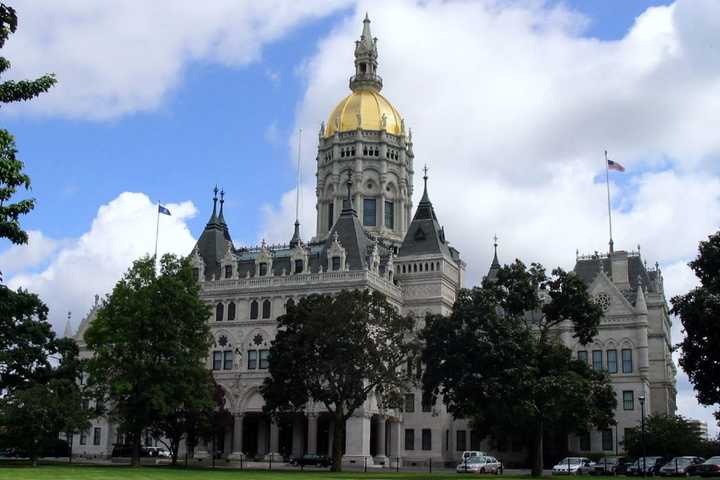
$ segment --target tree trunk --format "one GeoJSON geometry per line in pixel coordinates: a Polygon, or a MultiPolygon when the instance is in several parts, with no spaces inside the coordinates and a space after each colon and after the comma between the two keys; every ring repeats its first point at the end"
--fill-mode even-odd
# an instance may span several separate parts
{"type": "Polygon", "coordinates": [[[543,470],[543,446],[544,428],[542,419],[538,419],[536,424],[534,444],[534,451],[532,464],[531,475],[537,477],[542,476],[543,470]]]}
{"type": "Polygon", "coordinates": [[[66,441],[68,442],[69,450],[69,463],[72,463],[73,442],[73,433],[69,432],[66,432],[66,441]]]}
{"type": "Polygon", "coordinates": [[[171,454],[172,464],[174,467],[177,463],[179,447],[180,442],[181,438],[179,436],[171,439],[171,454]]]}
{"type": "Polygon", "coordinates": [[[141,436],[141,431],[135,431],[132,436],[133,440],[133,447],[131,461],[131,466],[140,466],[140,456],[141,436]]]}
{"type": "Polygon", "coordinates": [[[341,415],[336,414],[334,422],[333,449],[333,462],[332,471],[338,472],[342,472],[342,465],[343,447],[345,427],[345,420],[344,415],[340,414],[341,415]]]}

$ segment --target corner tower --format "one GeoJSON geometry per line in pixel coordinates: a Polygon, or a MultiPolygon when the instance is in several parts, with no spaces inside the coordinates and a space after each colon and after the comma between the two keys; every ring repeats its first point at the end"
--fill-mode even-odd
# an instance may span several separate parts
{"type": "Polygon", "coordinates": [[[409,226],[412,206],[413,155],[411,133],[406,128],[402,116],[386,98],[380,94],[382,79],[377,73],[378,60],[377,39],[372,37],[369,17],[365,16],[361,37],[355,44],[355,73],[348,82],[352,93],[338,103],[320,129],[317,162],[317,230],[317,240],[325,240],[340,215],[345,194],[343,180],[350,171],[352,176],[352,203],[364,228],[390,245],[399,246],[409,226]]]}

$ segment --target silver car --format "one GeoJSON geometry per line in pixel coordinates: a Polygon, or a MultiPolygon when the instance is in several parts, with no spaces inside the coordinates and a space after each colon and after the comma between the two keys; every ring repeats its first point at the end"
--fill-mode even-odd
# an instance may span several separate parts
{"type": "Polygon", "coordinates": [[[459,464],[456,469],[457,473],[491,473],[498,474],[502,468],[501,463],[496,458],[489,456],[475,456],[467,458],[459,464]]]}
{"type": "Polygon", "coordinates": [[[595,464],[586,457],[566,457],[555,465],[552,470],[552,475],[580,475],[589,473],[595,464]]]}

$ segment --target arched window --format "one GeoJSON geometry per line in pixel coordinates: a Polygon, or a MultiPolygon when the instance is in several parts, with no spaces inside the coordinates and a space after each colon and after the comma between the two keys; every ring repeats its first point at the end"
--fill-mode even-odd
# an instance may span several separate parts
{"type": "Polygon", "coordinates": [[[428,271],[428,265],[429,264],[425,263],[425,271],[428,271]]]}
{"type": "Polygon", "coordinates": [[[413,271],[416,272],[417,272],[417,264],[413,264],[413,271]]]}
{"type": "Polygon", "coordinates": [[[230,302],[228,305],[227,320],[229,321],[233,321],[235,320],[236,312],[236,307],[234,302],[230,302]]]}
{"type": "Polygon", "coordinates": [[[430,270],[433,271],[435,270],[434,265],[434,263],[430,263],[430,270]]]}
{"type": "Polygon", "coordinates": [[[287,300],[285,305],[286,307],[286,311],[290,308],[295,305],[295,301],[291,298],[287,300]]]}
{"type": "Polygon", "coordinates": [[[258,302],[255,300],[253,300],[250,305],[250,319],[257,319],[258,317],[258,302]]]}
{"type": "Polygon", "coordinates": [[[222,321],[224,317],[224,306],[221,302],[216,305],[216,321],[222,321]]]}
{"type": "Polygon", "coordinates": [[[263,301],[262,310],[262,319],[266,319],[270,318],[271,310],[271,304],[270,300],[267,299],[263,301]]]}
{"type": "Polygon", "coordinates": [[[402,268],[402,273],[406,273],[406,267],[403,263],[402,268]]]}

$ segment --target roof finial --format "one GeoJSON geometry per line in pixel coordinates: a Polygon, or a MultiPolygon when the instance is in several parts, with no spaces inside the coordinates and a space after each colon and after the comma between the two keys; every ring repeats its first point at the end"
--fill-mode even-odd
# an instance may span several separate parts
{"type": "Polygon", "coordinates": [[[497,254],[498,240],[499,239],[496,233],[493,237],[494,255],[494,257],[492,263],[491,268],[497,268],[500,266],[497,254]]]}
{"type": "Polygon", "coordinates": [[[219,224],[223,224],[225,223],[223,210],[224,204],[224,189],[220,189],[220,211],[218,219],[219,224]]]}
{"type": "Polygon", "coordinates": [[[427,185],[428,175],[427,176],[428,168],[426,163],[423,169],[424,174],[423,178],[424,180],[424,186],[425,190],[427,189],[427,185]]]}
{"type": "Polygon", "coordinates": [[[347,190],[347,208],[352,208],[351,195],[351,190],[353,182],[352,181],[352,173],[351,169],[348,169],[348,177],[346,182],[347,190]]]}
{"type": "Polygon", "coordinates": [[[211,217],[208,223],[208,225],[217,223],[217,199],[218,201],[217,195],[219,191],[219,190],[216,184],[213,190],[214,195],[213,198],[213,209],[211,217]]]}

